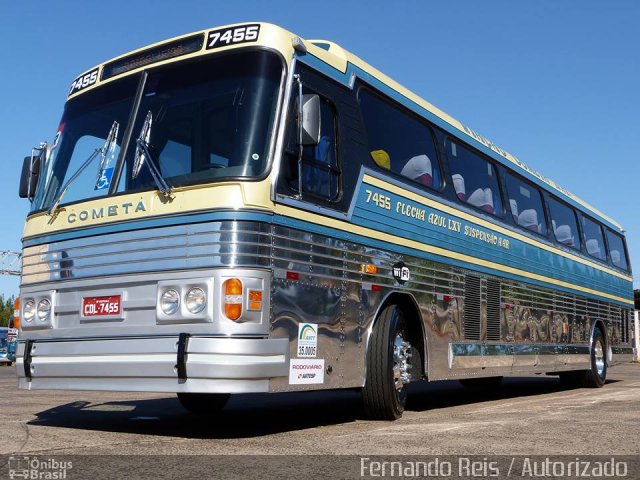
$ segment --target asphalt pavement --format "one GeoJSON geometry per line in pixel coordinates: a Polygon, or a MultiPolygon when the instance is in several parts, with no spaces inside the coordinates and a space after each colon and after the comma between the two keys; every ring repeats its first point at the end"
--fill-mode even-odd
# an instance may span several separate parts
{"type": "Polygon", "coordinates": [[[597,455],[636,456],[640,453],[640,364],[624,364],[609,369],[607,383],[602,389],[564,389],[555,376],[532,376],[506,379],[499,388],[486,392],[468,391],[456,381],[411,384],[407,408],[402,418],[393,422],[366,420],[358,391],[238,395],[233,397],[220,415],[201,417],[187,413],[172,394],[65,391],[27,391],[17,389],[14,367],[0,367],[0,455],[158,455],[166,457],[180,455],[250,455],[365,456],[413,455],[420,456],[449,455],[468,456],[559,455],[578,456],[597,455]]]}

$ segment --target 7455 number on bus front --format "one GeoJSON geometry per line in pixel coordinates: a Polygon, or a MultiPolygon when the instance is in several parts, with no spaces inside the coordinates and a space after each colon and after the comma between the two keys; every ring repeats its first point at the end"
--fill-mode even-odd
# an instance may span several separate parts
{"type": "Polygon", "coordinates": [[[241,43],[252,42],[257,40],[259,34],[260,26],[259,24],[251,24],[221,29],[208,32],[207,39],[207,49],[213,49],[241,43]]]}

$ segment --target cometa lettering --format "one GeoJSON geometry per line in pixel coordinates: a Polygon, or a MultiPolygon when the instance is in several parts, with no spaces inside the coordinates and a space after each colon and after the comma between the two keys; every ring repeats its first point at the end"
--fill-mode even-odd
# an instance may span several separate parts
{"type": "Polygon", "coordinates": [[[143,201],[140,201],[135,204],[131,202],[111,205],[104,207],[96,208],[89,210],[83,210],[77,213],[72,212],[66,217],[69,224],[80,222],[85,222],[89,220],[99,220],[110,217],[117,217],[123,214],[126,215],[141,212],[145,212],[146,208],[143,201]]]}

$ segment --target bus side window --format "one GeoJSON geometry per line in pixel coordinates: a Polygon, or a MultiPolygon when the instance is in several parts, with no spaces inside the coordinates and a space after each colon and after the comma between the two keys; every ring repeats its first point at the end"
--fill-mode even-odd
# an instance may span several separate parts
{"type": "Polygon", "coordinates": [[[494,215],[502,216],[502,201],[498,184],[497,173],[493,164],[454,141],[447,139],[446,144],[446,149],[452,176],[452,182],[458,199],[479,209],[494,215]]]}
{"type": "Polygon", "coordinates": [[[526,229],[541,235],[546,235],[547,231],[545,215],[540,191],[535,187],[508,173],[505,179],[508,196],[515,222],[520,226],[526,229]]]}
{"type": "Polygon", "coordinates": [[[439,163],[432,130],[429,126],[411,115],[362,87],[358,92],[358,98],[367,136],[372,160],[371,164],[400,175],[420,185],[435,189],[440,189],[442,185],[439,163]]]}
{"type": "Polygon", "coordinates": [[[608,229],[606,229],[607,238],[607,242],[609,250],[609,254],[611,261],[615,266],[624,270],[628,270],[628,264],[624,242],[623,238],[619,235],[608,229]]]}
{"type": "Polygon", "coordinates": [[[604,242],[601,225],[583,216],[582,219],[582,227],[585,245],[588,254],[593,257],[602,260],[606,260],[606,252],[604,246],[604,242]]]}
{"type": "Polygon", "coordinates": [[[566,205],[558,201],[553,198],[549,198],[548,204],[551,217],[553,232],[555,238],[558,243],[574,248],[579,249],[581,245],[575,213],[573,209],[566,205]]]}

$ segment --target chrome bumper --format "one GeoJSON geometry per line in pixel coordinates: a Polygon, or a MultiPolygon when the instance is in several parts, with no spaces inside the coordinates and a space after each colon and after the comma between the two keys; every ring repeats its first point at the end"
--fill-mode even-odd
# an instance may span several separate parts
{"type": "Polygon", "coordinates": [[[32,341],[19,343],[16,367],[19,389],[55,389],[166,392],[243,393],[269,392],[269,378],[288,376],[288,339],[246,338],[216,338],[181,334],[173,336],[134,338],[114,338],[32,341]]]}

